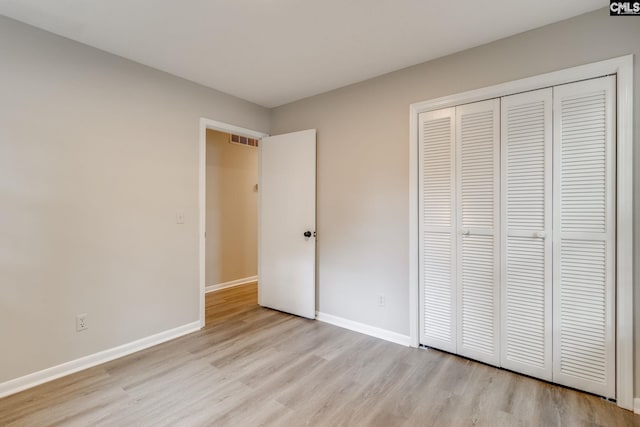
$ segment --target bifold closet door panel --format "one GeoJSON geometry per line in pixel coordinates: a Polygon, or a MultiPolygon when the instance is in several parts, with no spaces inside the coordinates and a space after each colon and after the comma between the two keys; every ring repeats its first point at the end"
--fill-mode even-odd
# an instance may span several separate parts
{"type": "Polygon", "coordinates": [[[552,162],[552,89],[548,88],[505,97],[501,101],[501,156],[502,160],[501,213],[502,241],[501,264],[501,365],[505,368],[547,380],[552,381],[552,162]]]}
{"type": "Polygon", "coordinates": [[[500,100],[496,99],[456,107],[457,195],[457,280],[458,284],[457,353],[495,366],[499,364],[499,242],[498,238],[499,224],[499,178],[500,160],[499,156],[500,100]]]}
{"type": "Polygon", "coordinates": [[[553,381],[562,384],[615,399],[615,197],[616,193],[615,110],[615,77],[611,76],[554,87],[554,232],[553,255],[554,330],[553,381]]]}
{"type": "Polygon", "coordinates": [[[454,139],[455,121],[454,108],[419,114],[419,167],[420,175],[419,179],[420,287],[421,302],[420,319],[420,342],[425,345],[456,353],[456,291],[455,268],[455,203],[454,190],[455,148],[454,139]]]}

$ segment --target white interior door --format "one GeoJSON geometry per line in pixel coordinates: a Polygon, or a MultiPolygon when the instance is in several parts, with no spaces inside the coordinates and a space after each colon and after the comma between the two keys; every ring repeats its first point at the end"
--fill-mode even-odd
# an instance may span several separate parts
{"type": "Polygon", "coordinates": [[[457,257],[458,328],[457,335],[457,350],[459,354],[493,365],[499,365],[499,247],[500,155],[500,99],[494,99],[456,107],[457,195],[458,226],[457,257]]]}
{"type": "Polygon", "coordinates": [[[553,304],[554,316],[553,381],[615,399],[615,201],[616,193],[615,101],[616,79],[611,76],[554,87],[554,181],[553,304]]]}
{"type": "Polygon", "coordinates": [[[258,259],[259,301],[260,305],[311,319],[315,318],[316,204],[316,130],[306,130],[293,133],[263,138],[260,143],[259,172],[259,242],[258,259]]]}
{"type": "Polygon", "coordinates": [[[419,121],[420,141],[419,145],[420,177],[419,181],[420,285],[421,304],[420,313],[420,342],[425,345],[455,353],[457,349],[456,330],[456,277],[455,248],[456,244],[455,173],[455,146],[454,142],[455,120],[455,107],[420,114],[419,121]]]}
{"type": "Polygon", "coordinates": [[[501,367],[551,381],[552,377],[552,214],[551,206],[552,190],[552,89],[548,88],[504,97],[501,101],[502,210],[501,303],[501,367]]]}

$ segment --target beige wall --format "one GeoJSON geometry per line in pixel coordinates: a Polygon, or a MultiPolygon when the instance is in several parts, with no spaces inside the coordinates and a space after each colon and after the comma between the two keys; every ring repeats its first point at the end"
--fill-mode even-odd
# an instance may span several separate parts
{"type": "MultiPolygon", "coordinates": [[[[276,134],[310,128],[318,129],[318,203],[319,311],[404,334],[409,334],[408,301],[408,217],[409,107],[412,103],[628,54],[635,53],[635,134],[637,140],[640,77],[640,19],[609,17],[606,8],[594,12],[373,79],[277,108],[272,111],[272,133],[276,134]],[[386,308],[377,307],[377,293],[386,294],[386,308]]],[[[635,174],[635,212],[639,211],[640,174],[635,174]]],[[[635,244],[637,261],[640,224],[635,214],[635,244]]],[[[639,170],[640,149],[635,149],[635,169],[639,170]]],[[[639,271],[636,267],[635,284],[637,290],[639,271]]]]}
{"type": "Polygon", "coordinates": [[[257,275],[257,193],[255,186],[258,182],[258,149],[229,143],[229,134],[208,129],[207,133],[206,228],[207,232],[206,249],[206,285],[210,286],[257,275]]]}
{"type": "Polygon", "coordinates": [[[261,131],[269,130],[269,111],[255,105],[13,21],[0,16],[0,258],[0,383],[11,379],[198,320],[198,170],[199,118],[205,117],[261,131]],[[88,312],[88,331],[75,333],[75,315],[88,312]],[[185,213],[185,225],[176,225],[176,213],[185,213]]]}

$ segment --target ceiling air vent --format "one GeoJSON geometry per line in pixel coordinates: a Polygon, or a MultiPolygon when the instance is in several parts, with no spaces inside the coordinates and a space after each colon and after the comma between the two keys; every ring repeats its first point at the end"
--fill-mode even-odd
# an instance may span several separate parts
{"type": "Polygon", "coordinates": [[[230,143],[236,144],[253,147],[258,147],[259,143],[258,139],[232,134],[230,136],[230,143]]]}

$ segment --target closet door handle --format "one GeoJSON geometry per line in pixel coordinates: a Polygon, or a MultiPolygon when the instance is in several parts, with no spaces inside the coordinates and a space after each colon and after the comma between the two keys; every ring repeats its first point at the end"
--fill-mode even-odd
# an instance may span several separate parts
{"type": "Polygon", "coordinates": [[[466,229],[466,228],[462,230],[462,235],[470,235],[470,229],[466,229]]]}
{"type": "Polygon", "coordinates": [[[540,231],[536,232],[536,237],[543,239],[547,238],[546,237],[546,233],[543,231],[540,231]]]}

